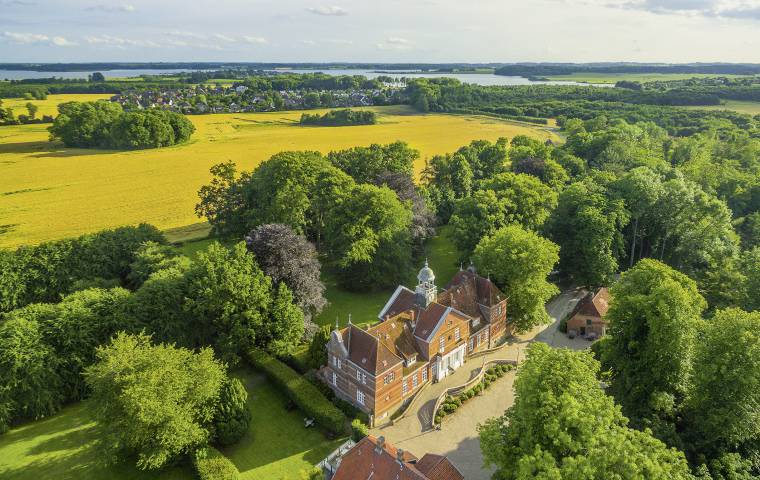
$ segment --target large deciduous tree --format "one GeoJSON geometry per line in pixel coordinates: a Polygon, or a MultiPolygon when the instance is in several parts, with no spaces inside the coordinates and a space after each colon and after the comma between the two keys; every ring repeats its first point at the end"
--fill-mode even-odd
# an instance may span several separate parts
{"type": "Polygon", "coordinates": [[[546,279],[558,260],[559,247],[550,241],[516,225],[511,225],[496,231],[493,235],[483,238],[475,249],[473,260],[481,271],[488,274],[498,285],[509,299],[508,312],[517,329],[523,331],[548,321],[548,315],[544,307],[545,302],[560,290],[546,279]]]}
{"type": "Polygon", "coordinates": [[[98,361],[86,370],[85,378],[92,391],[91,405],[98,421],[99,447],[106,460],[116,461],[135,456],[138,468],[145,470],[159,469],[180,456],[191,452],[209,441],[221,389],[226,377],[224,365],[215,359],[210,349],[201,349],[198,353],[164,344],[152,345],[149,336],[118,334],[109,345],[98,348],[97,357],[98,361]]]}
{"type": "Polygon", "coordinates": [[[695,282],[686,276],[655,260],[645,259],[640,261],[611,288],[612,301],[606,317],[609,322],[609,335],[602,344],[602,363],[612,371],[611,392],[622,405],[624,413],[637,425],[650,425],[659,437],[675,442],[673,426],[677,414],[687,393],[691,374],[696,334],[706,302],[699,293],[695,282]]]}
{"type": "Polygon", "coordinates": [[[321,312],[327,302],[324,296],[325,285],[320,280],[321,267],[315,247],[304,236],[296,234],[289,226],[281,224],[265,224],[257,227],[251,231],[246,239],[247,248],[254,254],[259,265],[265,273],[276,283],[284,282],[292,292],[296,303],[303,311],[305,319],[310,320],[321,312]]]}
{"type": "Polygon", "coordinates": [[[495,479],[503,480],[554,479],[575,479],[604,480],[612,478],[642,478],[662,480],[692,479],[683,453],[670,449],[649,434],[628,428],[626,419],[610,397],[601,389],[598,377],[600,366],[589,353],[553,348],[541,343],[534,343],[529,346],[527,359],[521,367],[515,383],[515,402],[502,416],[489,420],[479,427],[481,448],[486,464],[496,467],[495,479]]]}

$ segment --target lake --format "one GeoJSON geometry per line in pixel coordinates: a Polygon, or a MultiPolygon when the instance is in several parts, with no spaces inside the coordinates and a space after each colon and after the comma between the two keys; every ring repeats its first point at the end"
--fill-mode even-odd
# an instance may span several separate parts
{"type": "MultiPolygon", "coordinates": [[[[321,72],[333,75],[362,75],[368,78],[375,78],[381,75],[393,77],[420,78],[431,78],[440,77],[455,78],[464,83],[471,83],[485,86],[502,85],[532,85],[539,84],[599,86],[610,87],[610,84],[590,84],[571,81],[532,81],[524,77],[514,76],[504,76],[482,73],[424,73],[417,71],[400,71],[396,72],[367,69],[278,69],[269,71],[287,73],[308,73],[321,72]]],[[[87,78],[94,71],[43,72],[24,70],[0,70],[0,79],[11,80],[43,78],[53,77],[71,79],[87,78]]],[[[135,77],[143,75],[150,75],[173,74],[190,71],[190,69],[116,69],[116,70],[101,70],[106,78],[116,78],[135,77]]]]}

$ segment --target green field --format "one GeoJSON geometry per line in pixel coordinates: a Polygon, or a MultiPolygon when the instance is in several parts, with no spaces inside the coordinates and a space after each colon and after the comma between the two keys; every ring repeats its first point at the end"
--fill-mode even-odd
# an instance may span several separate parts
{"type": "Polygon", "coordinates": [[[684,80],[694,78],[726,77],[731,78],[741,76],[739,75],[691,74],[668,74],[646,73],[590,73],[578,72],[567,75],[552,75],[541,78],[556,81],[571,81],[585,83],[608,83],[613,84],[621,80],[636,81],[641,83],[659,81],[667,81],[684,80]]]}
{"type": "MultiPolygon", "coordinates": [[[[83,402],[68,407],[55,416],[14,429],[0,436],[0,477],[4,480],[135,480],[139,479],[188,480],[197,478],[189,465],[181,465],[154,473],[143,472],[130,465],[106,466],[99,463],[95,443],[96,437],[95,424],[89,415],[87,403],[83,402]]],[[[241,480],[268,479],[298,479],[301,470],[313,467],[346,439],[328,441],[317,429],[304,429],[303,415],[299,410],[286,411],[284,405],[287,399],[260,375],[249,371],[241,371],[234,374],[243,381],[249,392],[248,402],[252,417],[249,433],[236,445],[223,450],[241,471],[241,480]]]]}
{"type": "MultiPolygon", "coordinates": [[[[297,124],[302,112],[197,115],[189,117],[197,129],[189,143],[161,149],[134,151],[114,151],[68,148],[49,141],[46,125],[0,126],[0,247],[11,247],[73,236],[127,224],[149,222],[162,229],[174,229],[196,224],[200,221],[194,214],[198,188],[209,181],[209,167],[231,159],[242,169],[251,169],[274,154],[286,150],[317,150],[323,152],[373,143],[387,143],[402,139],[421,151],[422,157],[416,166],[418,172],[432,155],[449,152],[476,139],[492,140],[524,134],[543,139],[559,139],[553,129],[479,116],[419,114],[407,107],[374,107],[379,117],[378,125],[322,128],[301,127],[297,124]]],[[[46,108],[51,108],[53,100],[47,99],[46,108]]]]}
{"type": "Polygon", "coordinates": [[[710,106],[703,106],[685,107],[690,109],[709,110],[728,110],[753,115],[760,115],[760,102],[744,101],[729,100],[720,105],[710,106]]]}

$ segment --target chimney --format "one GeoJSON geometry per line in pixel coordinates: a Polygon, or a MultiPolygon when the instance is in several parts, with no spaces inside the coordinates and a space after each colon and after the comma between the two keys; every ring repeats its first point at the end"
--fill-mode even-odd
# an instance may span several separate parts
{"type": "Polygon", "coordinates": [[[384,436],[381,436],[377,438],[377,439],[375,451],[377,454],[382,454],[382,453],[384,449],[385,440],[384,436]]]}

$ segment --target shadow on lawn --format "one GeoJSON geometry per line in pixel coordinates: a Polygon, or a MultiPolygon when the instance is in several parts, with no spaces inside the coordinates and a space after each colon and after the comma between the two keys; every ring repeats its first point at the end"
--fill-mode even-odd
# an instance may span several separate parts
{"type": "Polygon", "coordinates": [[[58,142],[42,141],[30,141],[28,142],[22,142],[0,143],[0,154],[30,154],[29,157],[34,158],[61,158],[90,155],[99,154],[112,154],[121,152],[114,150],[75,148],[68,148],[58,142]]]}

